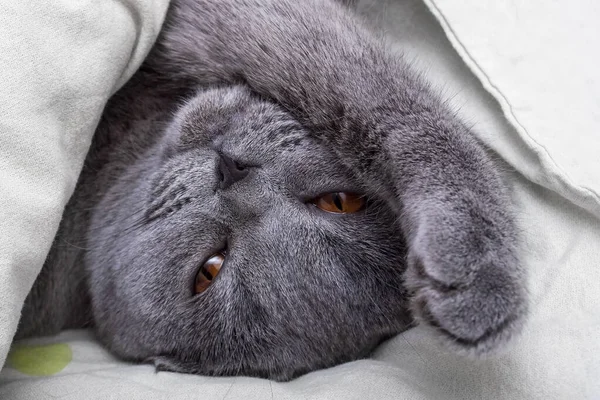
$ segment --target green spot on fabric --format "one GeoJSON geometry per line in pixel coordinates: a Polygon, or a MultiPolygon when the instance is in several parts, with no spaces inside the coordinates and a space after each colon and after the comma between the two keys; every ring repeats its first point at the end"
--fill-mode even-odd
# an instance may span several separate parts
{"type": "Polygon", "coordinates": [[[35,376],[48,376],[53,375],[63,370],[72,361],[72,352],[69,346],[63,343],[58,344],[40,345],[35,346],[17,345],[12,348],[7,358],[8,365],[12,368],[24,374],[35,376]]]}

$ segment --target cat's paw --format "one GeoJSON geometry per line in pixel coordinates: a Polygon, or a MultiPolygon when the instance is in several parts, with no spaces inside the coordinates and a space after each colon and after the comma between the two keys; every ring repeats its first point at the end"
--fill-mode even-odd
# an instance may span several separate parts
{"type": "Polygon", "coordinates": [[[406,275],[406,284],[411,294],[411,309],[417,321],[431,326],[451,348],[460,352],[481,356],[499,348],[521,330],[526,309],[524,279],[511,237],[500,237],[493,241],[477,238],[472,234],[473,230],[460,231],[441,224],[420,230],[409,253],[406,275]]]}

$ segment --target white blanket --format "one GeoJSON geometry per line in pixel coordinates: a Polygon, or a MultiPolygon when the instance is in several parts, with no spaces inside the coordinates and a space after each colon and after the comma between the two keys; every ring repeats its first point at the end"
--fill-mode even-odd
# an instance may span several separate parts
{"type": "Polygon", "coordinates": [[[163,21],[168,0],[61,0],[49,1],[27,0],[0,0],[0,366],[4,360],[14,334],[24,300],[42,266],[55,234],[65,205],[72,193],[95,128],[107,99],[135,72],[152,45],[163,21]]]}
{"type": "MultiPolygon", "coordinates": [[[[600,12],[594,0],[559,1],[429,0],[363,0],[358,11],[389,37],[393,50],[400,50],[428,74],[493,150],[510,177],[524,242],[523,256],[530,275],[531,315],[525,332],[504,355],[476,363],[445,351],[417,327],[383,344],[372,358],[313,373],[284,384],[249,378],[211,378],[169,373],[154,373],[150,366],[133,366],[114,359],[84,331],[66,332],[56,337],[36,339],[15,345],[0,376],[0,399],[107,399],[271,398],[282,399],[321,398],[350,399],[600,399],[600,161],[596,154],[600,148],[600,79],[597,75],[599,36],[595,31],[600,12]]],[[[107,97],[131,75],[150,45],[163,18],[166,1],[112,0],[44,2],[0,0],[0,207],[0,365],[6,353],[25,296],[43,262],[64,205],[70,195],[92,133],[107,97]]]]}

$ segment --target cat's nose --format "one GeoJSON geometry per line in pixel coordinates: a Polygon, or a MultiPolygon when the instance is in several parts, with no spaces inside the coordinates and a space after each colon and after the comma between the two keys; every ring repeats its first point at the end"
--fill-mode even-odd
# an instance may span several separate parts
{"type": "Polygon", "coordinates": [[[237,182],[243,179],[247,176],[249,172],[249,168],[237,162],[228,156],[220,152],[219,153],[219,159],[217,169],[217,174],[219,181],[218,185],[222,189],[226,189],[236,182],[237,182]]]}

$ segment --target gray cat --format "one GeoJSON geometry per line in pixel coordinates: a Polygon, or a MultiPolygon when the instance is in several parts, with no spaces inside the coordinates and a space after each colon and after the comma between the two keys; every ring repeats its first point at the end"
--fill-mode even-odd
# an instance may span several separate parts
{"type": "Polygon", "coordinates": [[[286,380],[308,371],[367,356],[379,342],[410,327],[416,321],[425,324],[450,347],[467,354],[481,355],[492,351],[519,331],[526,310],[525,275],[518,258],[516,230],[506,187],[485,152],[462,123],[407,65],[389,52],[344,6],[329,0],[174,0],[157,44],[138,73],[107,105],[82,173],[46,263],[27,300],[17,337],[58,333],[62,329],[93,326],[99,339],[114,353],[127,360],[155,363],[157,369],[211,375],[250,375],[286,380]]]}

